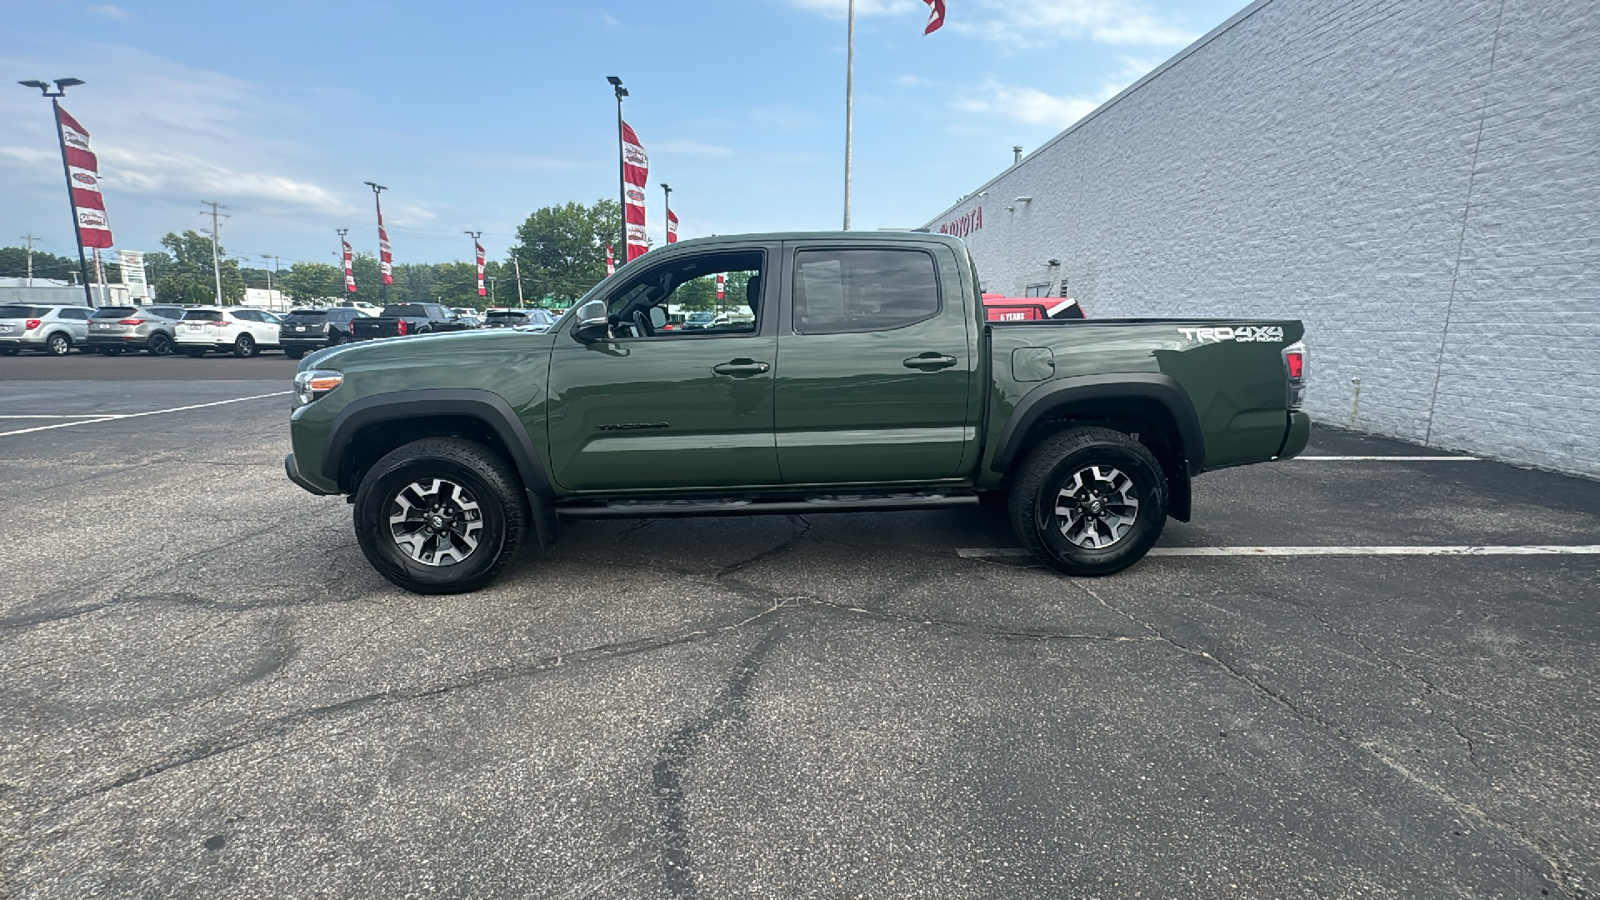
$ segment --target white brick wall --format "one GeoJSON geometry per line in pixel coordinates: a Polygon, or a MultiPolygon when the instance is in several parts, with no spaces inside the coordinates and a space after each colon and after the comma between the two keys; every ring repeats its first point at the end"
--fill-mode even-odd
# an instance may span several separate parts
{"type": "Polygon", "coordinates": [[[1260,0],[1140,82],[930,223],[934,228],[982,205],[984,226],[967,237],[988,290],[1013,294],[1052,277],[1045,260],[1057,257],[1068,290],[1093,316],[1285,316],[1306,320],[1314,380],[1307,407],[1320,422],[1351,425],[1352,378],[1362,380],[1358,428],[1448,448],[1600,478],[1600,0],[1260,0]]]}

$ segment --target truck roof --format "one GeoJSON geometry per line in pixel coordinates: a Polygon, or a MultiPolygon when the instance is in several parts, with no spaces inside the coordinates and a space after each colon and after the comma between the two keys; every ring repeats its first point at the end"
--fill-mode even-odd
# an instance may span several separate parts
{"type": "MultiPolygon", "coordinates": [[[[678,241],[670,246],[674,249],[711,246],[718,244],[740,244],[754,242],[813,240],[846,243],[853,242],[876,243],[900,242],[925,244],[930,242],[943,243],[964,249],[964,242],[958,237],[930,232],[894,231],[795,231],[791,232],[780,232],[715,235],[678,241]]],[[[656,252],[665,248],[656,248],[656,252]]]]}

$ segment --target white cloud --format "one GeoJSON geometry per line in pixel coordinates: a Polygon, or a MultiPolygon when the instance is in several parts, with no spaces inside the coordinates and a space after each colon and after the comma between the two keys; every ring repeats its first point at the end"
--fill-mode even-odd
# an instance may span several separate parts
{"type": "Polygon", "coordinates": [[[117,6],[109,4],[103,5],[92,5],[88,7],[89,11],[98,15],[117,21],[127,21],[130,17],[129,13],[125,10],[117,6]]]}
{"type": "Polygon", "coordinates": [[[1200,35],[1166,17],[1156,14],[1138,0],[977,0],[979,6],[961,17],[950,11],[947,23],[952,30],[1019,47],[1049,46],[1063,39],[1086,39],[1105,44],[1140,44],[1177,47],[1190,43],[1200,35]]]}
{"type": "Polygon", "coordinates": [[[959,110],[991,115],[1031,124],[1047,125],[1058,129],[1067,127],[1098,107],[1103,100],[1093,98],[1056,96],[1034,88],[1005,85],[991,79],[978,88],[977,92],[956,100],[952,105],[959,110]]]}

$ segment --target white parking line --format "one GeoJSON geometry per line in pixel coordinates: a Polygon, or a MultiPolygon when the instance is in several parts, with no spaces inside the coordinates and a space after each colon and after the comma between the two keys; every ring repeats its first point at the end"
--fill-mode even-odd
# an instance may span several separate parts
{"type": "Polygon", "coordinates": [[[1401,461],[1450,462],[1482,461],[1475,457],[1467,456],[1394,456],[1368,455],[1366,456],[1300,456],[1281,461],[1286,462],[1299,461],[1401,461]]]}
{"type": "MultiPolygon", "coordinates": [[[[1392,546],[1377,545],[1373,546],[1267,546],[1201,547],[1155,547],[1148,552],[1148,556],[1189,557],[1260,556],[1486,556],[1509,555],[1600,555],[1600,545],[1480,545],[1392,546]]],[[[956,551],[958,556],[971,559],[994,558],[1031,557],[1031,552],[1023,548],[961,548],[956,551]]]]}
{"type": "Polygon", "coordinates": [[[99,414],[66,414],[54,415],[32,414],[0,414],[0,419],[99,419],[115,417],[121,414],[105,413],[99,414]]]}
{"type": "Polygon", "coordinates": [[[4,432],[0,432],[0,437],[17,435],[87,424],[128,419],[179,412],[286,395],[292,391],[280,391],[271,393],[171,408],[134,413],[116,414],[104,414],[97,417],[4,432]]]}

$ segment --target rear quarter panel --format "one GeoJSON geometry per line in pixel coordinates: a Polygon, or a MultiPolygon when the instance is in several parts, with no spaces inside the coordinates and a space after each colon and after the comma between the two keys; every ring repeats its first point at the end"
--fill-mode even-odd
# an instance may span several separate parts
{"type": "Polygon", "coordinates": [[[1303,323],[1293,320],[1231,319],[1090,319],[989,325],[993,393],[986,445],[993,449],[1013,411],[1028,393],[1057,380],[1079,376],[1125,373],[1154,373],[1169,376],[1185,390],[1199,419],[1205,447],[1204,470],[1271,460],[1281,447],[1288,428],[1286,385],[1281,350],[1304,336],[1303,323]]]}

